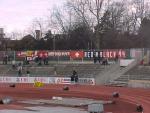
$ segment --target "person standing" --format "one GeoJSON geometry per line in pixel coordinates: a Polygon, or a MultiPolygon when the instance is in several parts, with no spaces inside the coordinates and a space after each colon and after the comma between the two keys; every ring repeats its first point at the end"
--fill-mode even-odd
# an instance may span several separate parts
{"type": "Polygon", "coordinates": [[[75,84],[77,84],[79,79],[77,72],[74,70],[73,72],[74,80],[75,84]]]}
{"type": "Polygon", "coordinates": [[[94,64],[96,64],[97,60],[96,55],[95,57],[95,53],[93,56],[94,64]]]}
{"type": "Polygon", "coordinates": [[[22,74],[22,67],[21,63],[19,63],[18,68],[18,76],[20,77],[22,74]]]}
{"type": "Polygon", "coordinates": [[[28,70],[26,71],[27,77],[30,77],[30,71],[28,70]]]}
{"type": "Polygon", "coordinates": [[[77,84],[79,80],[79,78],[77,74],[75,76],[75,83],[77,84]]]}
{"type": "Polygon", "coordinates": [[[75,77],[77,73],[74,69],[73,72],[71,76],[71,84],[74,84],[75,82],[75,77]]]}

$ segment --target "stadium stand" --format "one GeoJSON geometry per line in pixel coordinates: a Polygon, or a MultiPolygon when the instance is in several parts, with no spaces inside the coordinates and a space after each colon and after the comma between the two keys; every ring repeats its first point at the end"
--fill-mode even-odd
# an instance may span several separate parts
{"type": "MultiPolygon", "coordinates": [[[[54,77],[52,76],[66,77],[71,76],[73,70],[76,70],[79,76],[82,77],[94,77],[98,75],[104,70],[110,66],[105,66],[98,64],[75,64],[69,63],[71,64],[65,64],[61,63],[59,64],[54,64],[39,66],[34,66],[36,65],[29,66],[27,65],[23,66],[22,75],[23,76],[27,76],[26,73],[27,75],[27,70],[30,71],[30,76],[38,76],[36,77],[40,76],[41,78],[41,76],[45,77],[49,76],[54,77]],[[56,69],[56,74],[55,72],[56,69]]],[[[1,69],[3,70],[0,71],[0,75],[7,76],[18,76],[18,72],[17,68],[15,69],[14,69],[9,65],[1,65],[1,69]]]]}

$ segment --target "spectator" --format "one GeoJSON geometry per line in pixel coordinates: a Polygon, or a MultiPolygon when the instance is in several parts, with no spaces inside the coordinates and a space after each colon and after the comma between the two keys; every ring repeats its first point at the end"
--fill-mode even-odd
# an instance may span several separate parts
{"type": "Polygon", "coordinates": [[[25,65],[29,65],[30,63],[27,57],[25,57],[24,63],[25,65]]]}
{"type": "Polygon", "coordinates": [[[15,59],[14,61],[13,59],[12,64],[12,69],[16,69],[15,59]]]}
{"type": "Polygon", "coordinates": [[[94,64],[96,64],[97,60],[95,55],[93,55],[94,64]]]}
{"type": "Polygon", "coordinates": [[[43,60],[45,66],[46,64],[46,58],[44,56],[43,60]]]}
{"type": "Polygon", "coordinates": [[[71,83],[73,83],[74,85],[75,81],[75,77],[77,73],[74,69],[73,72],[71,76],[71,83]]]}
{"type": "Polygon", "coordinates": [[[79,80],[77,72],[74,70],[73,72],[74,82],[77,83],[78,83],[78,78],[79,80]]]}
{"type": "Polygon", "coordinates": [[[98,60],[101,65],[102,58],[99,56],[98,57],[98,60]]]}
{"type": "Polygon", "coordinates": [[[108,58],[104,58],[102,62],[102,65],[108,65],[108,58]]]}
{"type": "Polygon", "coordinates": [[[74,84],[75,78],[75,76],[73,75],[71,75],[71,84],[74,84]]]}
{"type": "Polygon", "coordinates": [[[110,64],[108,63],[108,59],[107,57],[105,63],[106,61],[106,65],[110,64]]]}
{"type": "Polygon", "coordinates": [[[75,82],[77,85],[79,78],[77,74],[76,73],[75,78],[75,82]]]}
{"type": "Polygon", "coordinates": [[[18,76],[21,76],[22,74],[22,66],[20,62],[18,65],[18,76]]]}
{"type": "Polygon", "coordinates": [[[8,57],[8,55],[5,55],[3,58],[3,64],[7,65],[8,57]]]}
{"type": "Polygon", "coordinates": [[[54,68],[54,75],[57,75],[57,70],[55,65],[54,68]]]}
{"type": "Polygon", "coordinates": [[[30,71],[28,69],[26,73],[29,78],[30,76],[30,71]]]}
{"type": "Polygon", "coordinates": [[[46,61],[46,65],[50,65],[48,63],[49,60],[47,56],[46,61]]]}
{"type": "Polygon", "coordinates": [[[115,60],[116,64],[118,61],[118,57],[119,59],[118,55],[116,55],[115,60]]]}
{"type": "Polygon", "coordinates": [[[37,65],[41,66],[42,64],[42,59],[43,58],[39,57],[39,64],[37,65]]]}

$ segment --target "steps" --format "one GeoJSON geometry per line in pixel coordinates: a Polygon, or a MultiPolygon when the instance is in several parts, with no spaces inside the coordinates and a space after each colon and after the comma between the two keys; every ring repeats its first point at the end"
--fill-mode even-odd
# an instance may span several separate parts
{"type": "Polygon", "coordinates": [[[130,64],[129,66],[125,67],[120,67],[119,63],[116,64],[109,68],[111,69],[107,70],[106,71],[106,72],[98,78],[97,76],[96,80],[97,82],[95,83],[108,85],[112,84],[110,85],[123,86],[127,86],[128,82],[128,76],[124,76],[124,72],[125,73],[131,69],[135,66],[137,65],[136,59],[135,61],[130,64]]]}
{"type": "MultiPolygon", "coordinates": [[[[88,77],[92,78],[96,76],[102,71],[104,67],[99,64],[91,64],[87,63],[89,64],[59,64],[43,66],[30,66],[32,65],[27,66],[23,66],[22,75],[25,76],[26,76],[27,69],[29,72],[30,70],[30,76],[44,76],[42,77],[48,76],[57,76],[61,77],[65,76],[65,77],[69,76],[69,78],[72,74],[72,71],[75,70],[76,70],[80,78],[81,77],[88,77]],[[57,74],[58,75],[55,75],[55,70],[57,74]]],[[[2,70],[4,71],[0,73],[1,76],[3,72],[3,75],[10,76],[18,76],[18,72],[16,68],[14,71],[10,65],[9,68],[5,65],[1,66],[5,69],[2,70]]]]}

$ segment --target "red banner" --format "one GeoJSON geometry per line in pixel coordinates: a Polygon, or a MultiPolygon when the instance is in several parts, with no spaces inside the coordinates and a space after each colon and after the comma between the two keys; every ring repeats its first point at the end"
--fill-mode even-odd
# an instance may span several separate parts
{"type": "Polygon", "coordinates": [[[37,56],[39,56],[41,58],[47,58],[48,56],[48,52],[46,51],[39,51],[37,52],[37,56]]]}
{"type": "Polygon", "coordinates": [[[26,52],[18,51],[17,53],[17,57],[26,57],[26,52]]]}
{"type": "Polygon", "coordinates": [[[70,53],[70,57],[73,59],[82,59],[84,56],[84,52],[82,51],[71,51],[70,53]]]}

